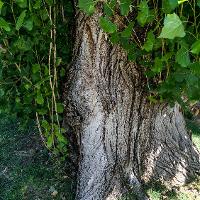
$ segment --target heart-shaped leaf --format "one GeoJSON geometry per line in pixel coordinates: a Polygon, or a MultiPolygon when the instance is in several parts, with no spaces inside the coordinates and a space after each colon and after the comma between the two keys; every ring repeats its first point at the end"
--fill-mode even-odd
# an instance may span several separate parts
{"type": "Polygon", "coordinates": [[[164,28],[163,26],[162,31],[159,37],[157,38],[161,38],[174,39],[176,37],[184,37],[186,35],[184,29],[184,27],[181,20],[180,19],[177,14],[173,13],[174,14],[169,14],[165,17],[164,24],[164,28]]]}

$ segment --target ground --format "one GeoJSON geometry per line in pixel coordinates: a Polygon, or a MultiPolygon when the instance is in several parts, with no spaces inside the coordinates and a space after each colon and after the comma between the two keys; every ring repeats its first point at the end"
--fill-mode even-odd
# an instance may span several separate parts
{"type": "Polygon", "coordinates": [[[74,199],[72,190],[71,189],[73,185],[71,180],[68,176],[65,164],[64,164],[53,157],[43,146],[38,133],[37,130],[33,122],[29,127],[29,130],[25,131],[20,130],[20,122],[12,119],[12,120],[2,115],[0,118],[0,187],[0,200],[49,200],[53,199],[58,200],[70,200],[74,199]]]}
{"type": "MultiPolygon", "coordinates": [[[[0,200],[70,200],[74,199],[74,193],[72,189],[74,187],[74,183],[69,177],[67,164],[60,161],[54,157],[46,150],[41,141],[36,127],[34,123],[30,124],[28,129],[25,131],[20,128],[20,121],[14,119],[10,119],[7,117],[2,115],[0,118],[0,188],[0,200]]],[[[155,184],[145,189],[152,200],[200,200],[200,179],[196,179],[195,181],[181,188],[175,188],[170,191],[163,187],[154,183],[155,184]]],[[[193,134],[193,142],[200,148],[200,133],[193,134]]],[[[129,197],[128,199],[133,199],[133,197],[129,197]]]]}

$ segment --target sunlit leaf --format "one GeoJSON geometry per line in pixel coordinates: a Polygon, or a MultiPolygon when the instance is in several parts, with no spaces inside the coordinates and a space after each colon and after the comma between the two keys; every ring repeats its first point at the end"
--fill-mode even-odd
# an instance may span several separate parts
{"type": "Polygon", "coordinates": [[[63,113],[64,109],[64,107],[62,103],[58,103],[56,104],[57,108],[57,112],[59,113],[63,113]]]}
{"type": "Polygon", "coordinates": [[[131,35],[133,31],[134,22],[130,22],[126,28],[121,32],[121,36],[124,37],[128,38],[132,36],[131,35]]]}
{"type": "Polygon", "coordinates": [[[121,15],[126,16],[128,15],[130,8],[131,2],[133,1],[129,0],[120,0],[120,9],[121,15]]]}
{"type": "Polygon", "coordinates": [[[184,27],[181,20],[180,19],[177,14],[173,13],[174,14],[169,14],[165,17],[164,24],[164,28],[163,26],[162,31],[159,37],[159,38],[163,38],[174,39],[176,37],[184,37],[186,35],[184,29],[184,27]]]}
{"type": "Polygon", "coordinates": [[[1,0],[0,0],[0,12],[2,8],[4,4],[1,0]]]}
{"type": "Polygon", "coordinates": [[[113,33],[117,31],[117,25],[110,21],[108,18],[104,17],[100,17],[100,21],[99,22],[100,26],[105,32],[109,33],[113,33]]]}
{"type": "Polygon", "coordinates": [[[97,2],[98,1],[90,0],[79,0],[79,1],[78,5],[80,9],[87,13],[89,15],[93,14],[93,13],[95,10],[95,6],[97,2]]]}
{"type": "Polygon", "coordinates": [[[169,13],[173,11],[178,5],[178,0],[162,0],[162,8],[164,12],[165,13],[169,13]]]}
{"type": "Polygon", "coordinates": [[[147,52],[152,51],[155,41],[155,37],[153,33],[153,31],[149,31],[147,35],[147,38],[142,48],[147,51],[147,52]]]}
{"type": "Polygon", "coordinates": [[[46,143],[48,148],[51,148],[52,146],[54,141],[53,136],[54,135],[50,135],[48,138],[46,143]]]}
{"type": "Polygon", "coordinates": [[[23,24],[24,20],[26,16],[26,12],[28,11],[25,10],[23,11],[22,12],[18,18],[18,19],[16,23],[16,30],[19,30],[23,24]]]}
{"type": "Polygon", "coordinates": [[[156,73],[160,73],[162,71],[163,67],[163,63],[161,58],[157,57],[156,56],[154,63],[154,67],[153,65],[152,71],[156,73]]]}
{"type": "Polygon", "coordinates": [[[1,28],[8,32],[12,30],[11,29],[8,23],[1,17],[0,18],[0,28],[1,28]]]}
{"type": "Polygon", "coordinates": [[[40,65],[38,64],[34,64],[32,67],[32,71],[34,74],[40,71],[40,65]]]}
{"type": "Polygon", "coordinates": [[[44,104],[44,99],[41,93],[39,91],[37,94],[36,100],[37,104],[41,105],[44,104]]]}
{"type": "Polygon", "coordinates": [[[190,60],[189,51],[188,45],[182,45],[180,49],[177,51],[176,56],[176,62],[182,66],[182,67],[186,67],[190,64],[190,60]]]}
{"type": "Polygon", "coordinates": [[[142,26],[144,26],[146,23],[149,16],[149,8],[146,0],[142,0],[139,5],[138,7],[139,11],[137,18],[138,23],[142,26]]]}
{"type": "Polygon", "coordinates": [[[179,0],[178,3],[179,4],[181,4],[185,2],[188,2],[190,0],[179,0]]]}
{"type": "Polygon", "coordinates": [[[193,44],[191,48],[191,52],[194,54],[199,54],[200,52],[200,39],[198,40],[194,43],[193,44]]]}

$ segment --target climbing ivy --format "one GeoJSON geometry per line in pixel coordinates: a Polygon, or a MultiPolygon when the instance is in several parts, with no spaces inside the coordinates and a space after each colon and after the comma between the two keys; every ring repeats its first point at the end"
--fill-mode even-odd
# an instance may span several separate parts
{"type": "Polygon", "coordinates": [[[73,15],[73,9],[71,1],[55,0],[0,0],[0,111],[23,118],[25,126],[30,119],[37,119],[38,128],[46,146],[56,154],[61,153],[66,156],[67,148],[67,141],[63,134],[65,132],[61,127],[63,108],[63,103],[61,95],[63,86],[62,83],[66,75],[67,67],[71,59],[71,50],[70,25],[73,15]]]}
{"type": "Polygon", "coordinates": [[[147,80],[146,89],[149,93],[149,99],[153,104],[164,100],[172,104],[177,101],[183,105],[187,101],[196,101],[200,99],[200,59],[199,55],[200,51],[200,0],[190,0],[140,0],[136,1],[124,0],[109,0],[105,1],[79,0],[79,8],[85,12],[89,16],[95,12],[95,7],[99,6],[103,3],[103,10],[102,15],[99,19],[99,25],[110,38],[111,43],[121,45],[127,52],[129,61],[135,62],[141,67],[147,80]]]}

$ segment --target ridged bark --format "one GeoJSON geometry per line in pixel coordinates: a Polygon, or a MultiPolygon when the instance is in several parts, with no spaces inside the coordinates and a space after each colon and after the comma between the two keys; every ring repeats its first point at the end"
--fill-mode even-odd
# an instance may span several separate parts
{"type": "Polygon", "coordinates": [[[128,191],[133,190],[139,199],[146,199],[141,189],[140,182],[147,183],[153,180],[160,181],[164,184],[179,185],[184,184],[187,179],[200,171],[200,155],[197,149],[193,145],[186,131],[184,119],[178,104],[171,108],[166,104],[153,105],[148,102],[146,93],[144,89],[146,82],[142,72],[142,68],[136,64],[128,62],[126,53],[118,46],[112,46],[109,42],[105,33],[99,28],[98,21],[100,14],[98,12],[91,17],[87,17],[81,13],[77,13],[76,26],[76,40],[74,50],[74,55],[66,97],[66,113],[65,122],[71,124],[75,131],[79,148],[79,163],[77,193],[76,200],[93,200],[116,199],[120,197],[128,191]]]}

